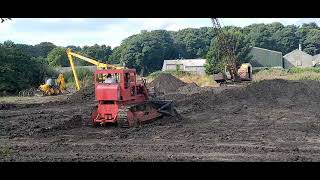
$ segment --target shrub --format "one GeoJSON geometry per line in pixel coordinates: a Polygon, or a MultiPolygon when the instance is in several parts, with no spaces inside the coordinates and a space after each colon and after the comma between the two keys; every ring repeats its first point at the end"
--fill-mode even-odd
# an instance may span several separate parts
{"type": "MultiPolygon", "coordinates": [[[[90,70],[86,68],[76,68],[77,75],[80,82],[80,85],[84,87],[85,86],[89,86],[87,85],[93,84],[93,75],[94,73],[90,70]]],[[[68,88],[69,86],[75,87],[75,81],[74,76],[72,71],[70,71],[65,73],[64,74],[65,80],[68,88]]]]}

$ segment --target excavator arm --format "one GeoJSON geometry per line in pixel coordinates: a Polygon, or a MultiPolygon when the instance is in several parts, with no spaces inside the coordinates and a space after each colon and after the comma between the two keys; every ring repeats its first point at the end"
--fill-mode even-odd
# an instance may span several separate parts
{"type": "Polygon", "coordinates": [[[73,51],[69,48],[67,48],[66,52],[72,69],[76,85],[77,91],[81,90],[80,89],[80,85],[79,81],[75,67],[73,59],[73,56],[90,63],[98,67],[96,68],[98,69],[124,69],[124,67],[116,66],[99,62],[100,61],[94,60],[94,59],[83,56],[78,53],[72,52],[73,51]]]}
{"type": "Polygon", "coordinates": [[[61,72],[61,75],[60,73],[57,79],[57,83],[60,90],[61,91],[66,89],[65,80],[64,81],[64,76],[61,72]]]}
{"type": "Polygon", "coordinates": [[[238,73],[236,59],[234,52],[231,47],[228,43],[226,38],[227,38],[225,33],[222,28],[218,19],[219,18],[211,18],[212,23],[218,39],[219,45],[220,45],[223,52],[226,56],[226,62],[227,66],[226,67],[229,71],[232,79],[235,81],[240,81],[240,77],[238,73]]]}

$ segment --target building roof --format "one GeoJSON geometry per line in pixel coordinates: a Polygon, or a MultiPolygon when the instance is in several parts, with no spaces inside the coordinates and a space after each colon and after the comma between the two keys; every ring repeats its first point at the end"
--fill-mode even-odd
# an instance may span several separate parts
{"type": "Polygon", "coordinates": [[[315,60],[316,59],[319,59],[320,58],[320,54],[317,54],[313,56],[315,60]]]}
{"type": "Polygon", "coordinates": [[[282,52],[271,50],[263,48],[257,47],[253,47],[251,48],[263,50],[271,52],[273,52],[277,53],[282,54],[282,52]]]}
{"type": "Polygon", "coordinates": [[[164,60],[164,64],[183,64],[185,66],[204,66],[204,65],[206,61],[206,59],[180,59],[178,60],[164,60]]]}
{"type": "Polygon", "coordinates": [[[307,54],[307,53],[302,51],[298,49],[294,50],[290,52],[283,56],[286,57],[287,57],[291,55],[292,54],[296,53],[300,53],[307,56],[312,57],[311,55],[307,54]]]}

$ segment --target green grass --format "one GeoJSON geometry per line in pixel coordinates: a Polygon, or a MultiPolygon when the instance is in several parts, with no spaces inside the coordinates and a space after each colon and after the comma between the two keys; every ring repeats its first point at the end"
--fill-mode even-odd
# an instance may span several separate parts
{"type": "Polygon", "coordinates": [[[311,80],[320,81],[320,68],[311,68],[313,67],[307,68],[301,68],[293,67],[295,68],[287,69],[271,69],[261,70],[253,74],[253,80],[256,81],[266,80],[275,79],[296,80],[311,80]]]}
{"type": "Polygon", "coordinates": [[[294,68],[290,68],[288,71],[288,73],[300,73],[311,72],[320,73],[320,68],[318,67],[310,67],[304,68],[292,67],[294,68]]]}

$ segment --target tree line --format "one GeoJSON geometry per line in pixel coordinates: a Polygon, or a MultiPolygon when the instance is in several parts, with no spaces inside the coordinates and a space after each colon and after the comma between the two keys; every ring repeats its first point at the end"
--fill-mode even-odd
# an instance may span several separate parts
{"type": "MultiPolygon", "coordinates": [[[[188,28],[177,31],[156,30],[150,31],[142,31],[123,40],[119,46],[112,48],[106,45],[97,45],[80,47],[73,45],[65,47],[57,46],[50,42],[43,42],[37,45],[17,44],[9,40],[0,44],[0,92],[6,92],[11,93],[30,86],[34,86],[43,83],[43,78],[52,74],[52,67],[60,67],[70,66],[65,52],[66,48],[70,48],[84,55],[105,63],[118,64],[125,65],[131,68],[136,68],[138,72],[143,70],[145,75],[162,68],[163,60],[167,59],[192,58],[207,58],[206,72],[210,74],[221,69],[224,56],[220,52],[220,47],[217,41],[214,29],[210,27],[203,27],[201,28],[188,28]]],[[[250,47],[254,46],[282,52],[284,54],[298,48],[300,43],[304,51],[312,55],[320,53],[320,29],[316,23],[312,23],[304,24],[300,26],[290,25],[285,26],[280,23],[276,22],[269,24],[254,24],[241,28],[242,27],[229,26],[223,27],[226,33],[228,41],[232,45],[237,58],[241,62],[245,62],[251,60],[248,54],[250,47]]],[[[74,61],[78,65],[91,65],[83,61],[74,61]]]]}

